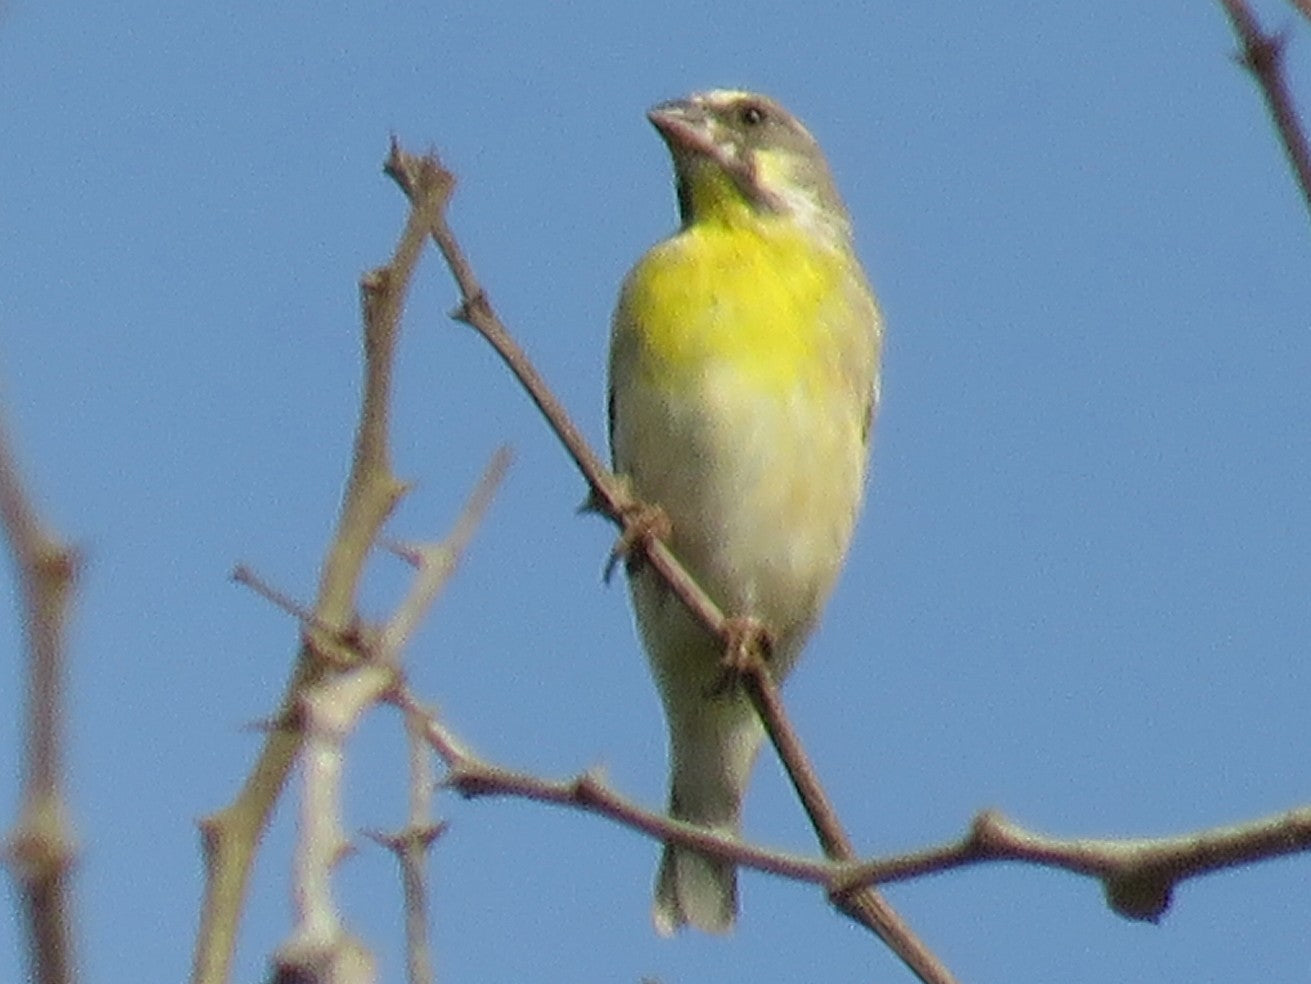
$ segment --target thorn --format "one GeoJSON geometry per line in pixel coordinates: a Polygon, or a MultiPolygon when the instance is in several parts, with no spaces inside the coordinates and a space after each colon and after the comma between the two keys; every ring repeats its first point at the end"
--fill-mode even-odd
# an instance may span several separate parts
{"type": "Polygon", "coordinates": [[[607,516],[609,512],[604,501],[595,488],[590,487],[584,499],[576,508],[576,514],[581,515],[593,514],[607,516]]]}

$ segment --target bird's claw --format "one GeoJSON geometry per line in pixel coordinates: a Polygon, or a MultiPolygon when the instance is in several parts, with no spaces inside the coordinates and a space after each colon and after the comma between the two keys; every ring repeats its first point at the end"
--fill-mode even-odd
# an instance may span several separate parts
{"type": "Polygon", "coordinates": [[[623,529],[610,554],[603,572],[603,582],[609,583],[620,560],[625,560],[630,566],[641,561],[641,554],[633,549],[638,545],[653,540],[667,541],[672,531],[672,525],[667,514],[660,506],[637,502],[623,513],[623,529]]]}
{"type": "Polygon", "coordinates": [[[709,689],[708,696],[722,697],[737,687],[742,678],[758,672],[767,671],[771,653],[771,641],[767,628],[757,619],[750,616],[733,616],[726,618],[724,625],[725,646],[721,662],[721,673],[709,689]]]}

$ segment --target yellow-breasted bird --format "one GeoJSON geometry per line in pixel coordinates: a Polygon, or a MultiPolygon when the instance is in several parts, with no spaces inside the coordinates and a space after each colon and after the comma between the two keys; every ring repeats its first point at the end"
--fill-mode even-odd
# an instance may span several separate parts
{"type": "MultiPolygon", "coordinates": [[[[771,669],[780,681],[795,663],[843,564],[863,496],[869,437],[877,401],[882,326],[877,303],[854,250],[850,221],[817,142],[798,120],[774,101],[751,92],[714,90],[658,105],[647,114],[673,155],[681,229],[646,253],[624,280],[613,322],[610,358],[609,421],[613,462],[643,501],[663,508],[671,522],[670,548],[727,615],[757,618],[772,634],[771,669]]],[[[722,677],[722,650],[648,568],[638,565],[630,576],[635,614],[669,723],[672,816],[728,833],[738,833],[742,800],[764,732],[741,688],[726,694],[712,692],[722,677]]],[[[731,928],[737,911],[735,867],[690,850],[666,846],[656,881],[653,919],[665,936],[685,924],[720,933],[731,928]]]]}

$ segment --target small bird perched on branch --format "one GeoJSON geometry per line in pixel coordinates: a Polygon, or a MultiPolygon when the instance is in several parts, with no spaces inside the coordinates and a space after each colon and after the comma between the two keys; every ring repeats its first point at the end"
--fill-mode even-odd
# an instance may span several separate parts
{"type": "MultiPolygon", "coordinates": [[[[743,91],[714,90],[656,106],[647,114],[672,154],[681,220],[680,230],[648,251],[624,280],[613,321],[609,371],[609,427],[614,469],[628,477],[641,501],[661,508],[671,522],[670,549],[726,615],[758,619],[773,639],[770,667],[779,681],[789,672],[815,625],[845,558],[863,496],[869,437],[877,402],[882,327],[877,303],[854,250],[850,220],[817,142],[797,119],[769,98],[743,91]]],[[[714,693],[723,675],[722,648],[646,566],[629,572],[635,614],[668,720],[671,767],[670,814],[734,836],[739,832],[742,800],[764,731],[742,688],[714,693]]],[[[652,918],[664,936],[687,924],[715,933],[731,929],[737,912],[734,865],[688,849],[666,846],[657,877],[652,918]]]]}

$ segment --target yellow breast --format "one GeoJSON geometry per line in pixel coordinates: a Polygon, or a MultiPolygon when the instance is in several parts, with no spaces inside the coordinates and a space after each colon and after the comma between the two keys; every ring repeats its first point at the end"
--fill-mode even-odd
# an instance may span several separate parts
{"type": "Polygon", "coordinates": [[[841,311],[853,261],[845,251],[831,248],[783,222],[763,220],[741,225],[699,223],[653,248],[634,269],[626,282],[615,324],[619,345],[632,345],[637,369],[668,387],[699,374],[709,365],[731,363],[745,384],[769,390],[816,384],[840,367],[833,364],[842,342],[832,336],[845,312],[841,311]]]}

